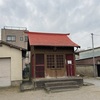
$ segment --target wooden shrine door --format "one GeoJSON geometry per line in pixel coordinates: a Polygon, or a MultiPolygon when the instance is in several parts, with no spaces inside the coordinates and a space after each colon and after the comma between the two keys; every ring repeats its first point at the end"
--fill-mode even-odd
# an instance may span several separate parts
{"type": "Polygon", "coordinates": [[[75,67],[74,58],[73,54],[67,54],[66,57],[66,66],[67,76],[75,76],[75,67]]]}

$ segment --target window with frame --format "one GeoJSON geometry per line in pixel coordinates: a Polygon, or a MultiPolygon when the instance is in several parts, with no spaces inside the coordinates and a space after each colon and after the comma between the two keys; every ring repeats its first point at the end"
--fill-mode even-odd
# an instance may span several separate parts
{"type": "Polygon", "coordinates": [[[56,55],[56,67],[59,68],[63,68],[64,66],[64,56],[62,55],[56,55]]]}
{"type": "Polygon", "coordinates": [[[47,68],[64,68],[64,56],[62,55],[47,55],[47,68]]]}
{"type": "Polygon", "coordinates": [[[28,40],[28,37],[26,35],[25,37],[25,42],[29,41],[28,40]]]}
{"type": "Polygon", "coordinates": [[[20,37],[20,41],[23,41],[23,37],[20,37]]]}
{"type": "Polygon", "coordinates": [[[13,42],[17,41],[16,40],[16,36],[12,35],[7,35],[6,41],[13,42]]]}
{"type": "Polygon", "coordinates": [[[54,55],[47,55],[47,68],[55,68],[55,64],[54,55]]]}
{"type": "Polygon", "coordinates": [[[44,67],[44,54],[36,54],[36,65],[43,65],[44,67]]]}

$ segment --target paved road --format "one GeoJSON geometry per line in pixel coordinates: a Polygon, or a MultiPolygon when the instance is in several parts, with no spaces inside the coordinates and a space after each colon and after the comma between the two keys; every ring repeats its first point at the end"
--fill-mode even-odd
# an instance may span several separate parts
{"type": "Polygon", "coordinates": [[[0,100],[100,100],[100,80],[92,78],[88,78],[90,79],[84,79],[85,82],[93,83],[95,85],[85,86],[84,86],[79,89],[72,91],[61,92],[55,93],[49,93],[49,94],[47,93],[43,90],[28,91],[26,92],[20,92],[18,87],[8,88],[1,88],[0,91],[0,100]]]}
{"type": "Polygon", "coordinates": [[[100,86],[100,78],[84,78],[84,82],[91,83],[95,85],[96,86],[100,86]]]}

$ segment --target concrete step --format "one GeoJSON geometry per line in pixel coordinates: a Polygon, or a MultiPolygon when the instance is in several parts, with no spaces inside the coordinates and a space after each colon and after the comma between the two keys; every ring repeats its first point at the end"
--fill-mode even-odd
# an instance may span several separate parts
{"type": "Polygon", "coordinates": [[[34,88],[34,86],[32,82],[25,82],[21,84],[20,85],[20,91],[33,90],[34,88]]]}
{"type": "Polygon", "coordinates": [[[53,93],[58,92],[70,91],[74,91],[80,89],[78,88],[65,88],[61,89],[54,89],[46,92],[51,93],[49,92],[53,93]]]}
{"type": "Polygon", "coordinates": [[[46,88],[54,89],[67,88],[79,88],[79,85],[62,85],[58,86],[54,86],[48,87],[46,88]]]}
{"type": "Polygon", "coordinates": [[[77,85],[77,82],[75,81],[59,81],[55,82],[46,82],[45,85],[47,87],[54,86],[58,86],[61,85],[59,86],[64,85],[77,85]]]}
{"type": "Polygon", "coordinates": [[[51,91],[62,91],[65,90],[63,91],[68,90],[78,88],[79,88],[79,86],[77,82],[75,81],[58,81],[60,82],[56,81],[58,82],[49,82],[45,83],[45,88],[44,86],[45,90],[49,91],[47,92],[51,91]]]}
{"type": "Polygon", "coordinates": [[[56,90],[59,91],[71,89],[79,88],[79,85],[64,85],[60,86],[56,86],[46,87],[44,88],[48,91],[56,90]]]}
{"type": "Polygon", "coordinates": [[[45,87],[45,83],[54,82],[61,82],[59,81],[63,82],[68,81],[73,81],[78,82],[76,83],[80,86],[83,86],[83,78],[79,77],[67,77],[65,78],[54,78],[46,79],[48,78],[40,79],[41,78],[37,79],[33,80],[33,81],[35,84],[35,88],[39,89],[43,89],[45,87]]]}

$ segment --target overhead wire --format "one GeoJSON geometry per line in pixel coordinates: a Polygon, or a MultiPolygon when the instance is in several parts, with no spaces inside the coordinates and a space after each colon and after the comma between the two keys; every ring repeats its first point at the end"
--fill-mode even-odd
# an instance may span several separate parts
{"type": "Polygon", "coordinates": [[[81,37],[77,43],[81,45],[81,47],[80,49],[92,48],[91,47],[90,43],[91,44],[89,41],[91,41],[91,38],[90,34],[85,34],[85,35],[81,37]],[[86,45],[87,45],[87,46],[86,47],[86,45]]]}
{"type": "Polygon", "coordinates": [[[96,34],[92,34],[95,36],[100,36],[100,35],[96,34]]]}

